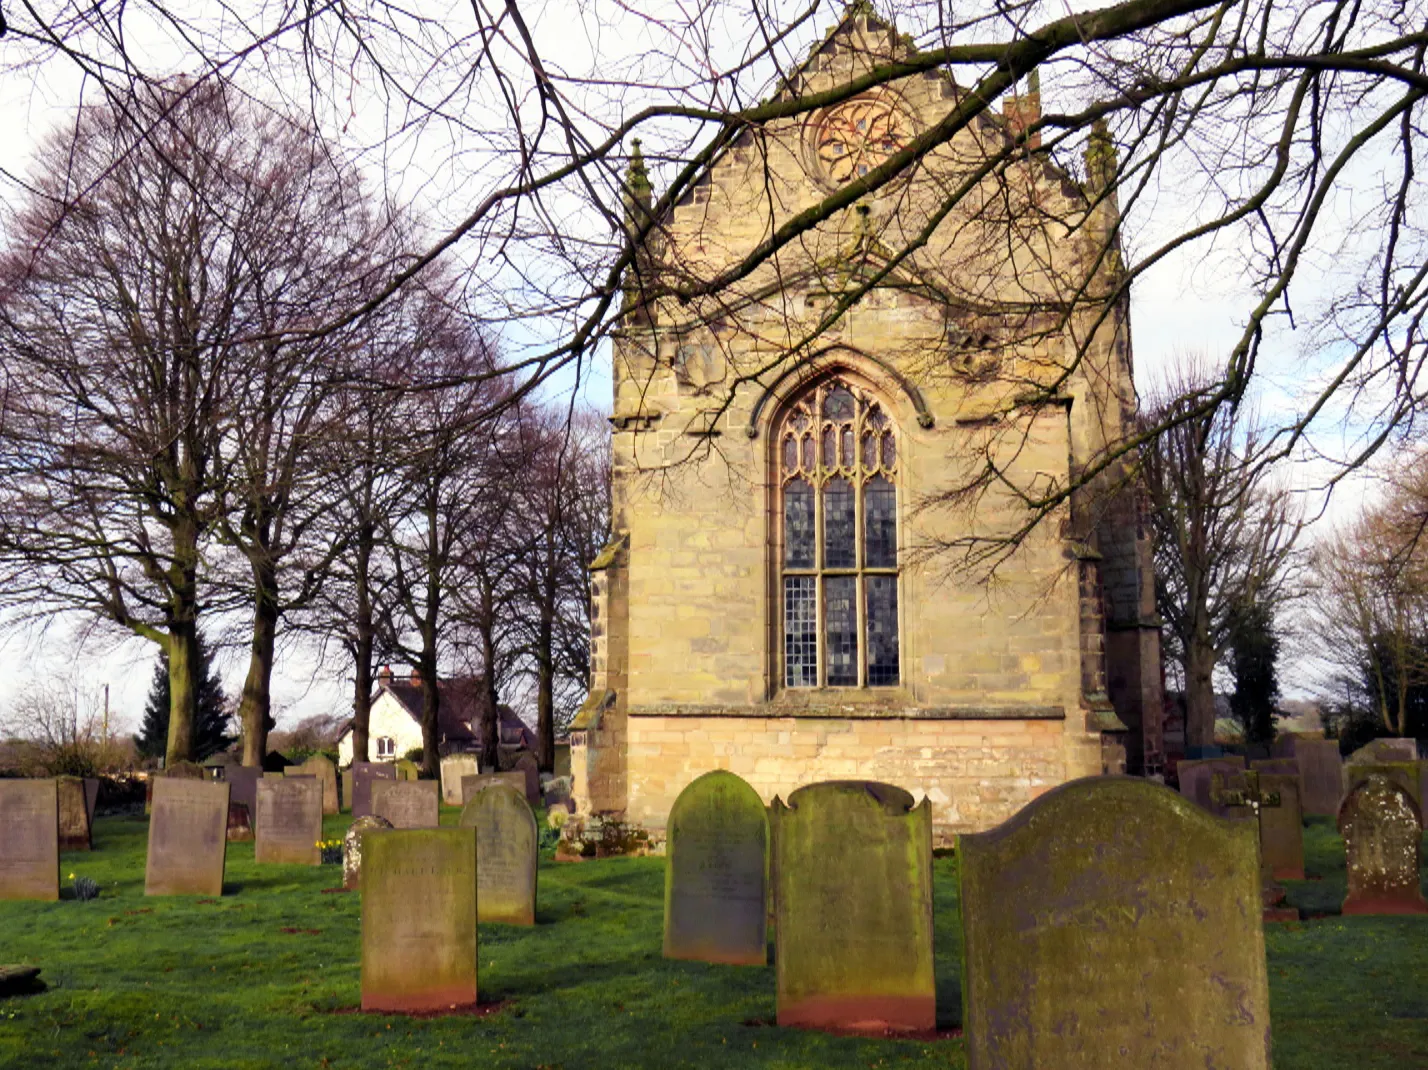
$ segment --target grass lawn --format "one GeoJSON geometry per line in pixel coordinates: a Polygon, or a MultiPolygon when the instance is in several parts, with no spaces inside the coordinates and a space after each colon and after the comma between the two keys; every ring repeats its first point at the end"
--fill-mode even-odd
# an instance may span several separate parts
{"type": "MultiPolygon", "coordinates": [[[[760,1067],[780,1068],[964,1066],[961,1040],[907,1041],[844,1038],[775,1028],[773,970],[665,962],[661,957],[663,859],[618,859],[570,865],[542,862],[537,927],[482,926],[479,969],[482,1000],[504,1001],[502,1010],[485,1018],[413,1019],[347,1013],[359,1003],[359,896],[322,892],[340,881],[340,867],[255,866],[251,844],[229,845],[226,894],[219,900],[144,898],[145,819],[115,817],[98,821],[93,854],[65,854],[61,874],[89,875],[102,884],[95,902],[0,903],[0,962],[41,964],[48,991],[0,1001],[0,1067],[48,1067],[452,1067],[573,1068],[760,1067]]],[[[1428,1065],[1428,919],[1342,918],[1335,915],[1270,928],[1267,935],[1276,1070],[1394,1070],[1428,1065]]],[[[950,1030],[960,1024],[960,923],[953,858],[935,863],[939,1025],[950,1030]]],[[[1291,902],[1311,912],[1336,912],[1344,892],[1342,849],[1328,822],[1316,821],[1305,833],[1309,870],[1323,879],[1290,884],[1291,902]]],[[[339,837],[349,818],[327,818],[326,836],[339,837]]],[[[456,811],[443,810],[443,823],[455,823],[456,811]]]]}

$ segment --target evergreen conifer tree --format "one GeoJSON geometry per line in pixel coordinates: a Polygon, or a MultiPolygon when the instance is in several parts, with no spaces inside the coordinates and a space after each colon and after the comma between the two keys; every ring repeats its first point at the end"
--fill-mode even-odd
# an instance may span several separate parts
{"type": "Polygon", "coordinates": [[[1272,741],[1275,731],[1274,724],[1279,693],[1276,665],[1280,644],[1271,607],[1258,603],[1239,606],[1233,616],[1230,632],[1230,666],[1234,682],[1234,690],[1230,699],[1231,713],[1242,727],[1246,743],[1263,743],[1272,741]]]}
{"type": "MultiPolygon", "coordinates": [[[[199,762],[231,745],[237,737],[228,734],[231,716],[226,709],[226,699],[220,682],[212,667],[210,653],[201,633],[198,640],[199,660],[197,706],[194,736],[195,742],[195,760],[199,762]]],[[[166,754],[170,709],[170,689],[167,651],[162,651],[156,666],[139,733],[133,737],[136,748],[142,756],[157,757],[166,754]]]]}

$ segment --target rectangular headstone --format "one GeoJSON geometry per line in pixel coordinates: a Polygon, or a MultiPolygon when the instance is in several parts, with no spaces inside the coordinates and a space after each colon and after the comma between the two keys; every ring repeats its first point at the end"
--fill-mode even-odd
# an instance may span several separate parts
{"type": "Polygon", "coordinates": [[[59,898],[59,807],[57,783],[52,779],[0,779],[0,900],[33,899],[54,901],[59,898]]]}
{"type": "Polygon", "coordinates": [[[511,768],[511,772],[518,772],[524,775],[524,789],[528,804],[534,807],[540,804],[540,777],[538,761],[534,755],[528,752],[518,755],[511,768]]]}
{"type": "Polygon", "coordinates": [[[227,838],[229,788],[227,782],[161,777],[154,782],[152,815],[149,828],[145,889],[145,895],[196,895],[217,897],[222,894],[227,838]]]}
{"type": "Polygon", "coordinates": [[[323,788],[322,781],[314,776],[261,780],[257,786],[257,815],[255,825],[255,863],[321,864],[321,852],[317,842],[322,838],[323,788]]]}
{"type": "Polygon", "coordinates": [[[777,1017],[778,1025],[872,1032],[932,1030],[936,1026],[933,959],[931,807],[927,799],[915,807],[912,796],[898,787],[872,782],[851,781],[815,784],[795,790],[786,804],[776,798],[772,807],[777,1017]]]}
{"type": "Polygon", "coordinates": [[[1250,763],[1250,769],[1258,773],[1297,777],[1301,775],[1297,759],[1279,757],[1275,758],[1255,760],[1250,763]]]}
{"type": "Polygon", "coordinates": [[[1305,815],[1337,816],[1343,792],[1342,760],[1337,740],[1300,738],[1295,744],[1295,757],[1301,777],[1301,801],[1305,815]]]}
{"type": "Polygon", "coordinates": [[[1279,806],[1261,806],[1259,814],[1261,845],[1264,864],[1276,880],[1301,880],[1305,879],[1304,866],[1303,825],[1298,776],[1260,772],[1259,783],[1261,792],[1279,794],[1279,806]]]}
{"type": "Polygon", "coordinates": [[[486,787],[496,784],[506,784],[525,795],[526,775],[519,770],[502,773],[491,773],[476,775],[466,775],[461,778],[461,796],[463,808],[473,799],[476,793],[486,787]]]}
{"type": "Polygon", "coordinates": [[[695,779],[677,797],[667,822],[664,938],[663,953],[668,958],[741,965],[767,965],[767,900],[769,831],[766,808],[757,792],[736,774],[717,769],[695,779]]]}
{"type": "Polygon", "coordinates": [[[460,826],[474,828],[477,834],[478,919],[482,922],[496,922],[520,925],[534,925],[538,866],[538,838],[535,817],[522,793],[506,785],[495,785],[479,792],[462,811],[460,826]]]}
{"type": "Polygon", "coordinates": [[[92,836],[97,810],[97,804],[100,788],[100,780],[96,778],[84,778],[85,796],[85,805],[92,836]]]}
{"type": "Polygon", "coordinates": [[[477,850],[475,830],[463,828],[420,830],[371,831],[363,837],[361,875],[361,1002],[364,1011],[426,1012],[468,1007],[477,1002],[477,850]]]}
{"type": "Polygon", "coordinates": [[[394,829],[433,829],[439,826],[439,795],[437,781],[418,781],[393,780],[389,781],[374,781],[371,786],[371,798],[372,814],[390,821],[394,829]]]}
{"type": "Polygon", "coordinates": [[[1211,785],[1213,776],[1218,772],[1227,776],[1246,770],[1246,763],[1242,756],[1225,757],[1180,761],[1176,767],[1179,780],[1179,791],[1182,796],[1194,802],[1203,809],[1220,817],[1230,816],[1228,808],[1211,800],[1211,785]]]}
{"type": "Polygon", "coordinates": [[[452,754],[441,759],[440,773],[443,801],[448,805],[459,806],[464,804],[461,785],[463,777],[480,775],[479,764],[476,756],[472,754],[452,754]]]}
{"type": "Polygon", "coordinates": [[[371,788],[374,782],[397,779],[395,767],[390,763],[354,762],[351,768],[353,783],[351,810],[354,817],[370,816],[373,812],[371,806],[371,788]]]}
{"type": "Polygon", "coordinates": [[[225,769],[225,778],[230,790],[230,803],[246,805],[250,819],[254,819],[257,807],[257,785],[263,778],[263,772],[259,767],[239,766],[230,766],[225,769]]]}
{"type": "Polygon", "coordinates": [[[1371,774],[1352,785],[1338,814],[1338,827],[1346,848],[1347,894],[1341,910],[1344,915],[1414,915],[1428,913],[1428,905],[1421,891],[1421,840],[1423,825],[1420,806],[1402,785],[1384,774],[1371,774]]]}
{"type": "Polygon", "coordinates": [[[353,803],[354,781],[353,771],[349,768],[342,771],[340,776],[341,790],[340,804],[343,812],[351,812],[353,803]]]}
{"type": "Polygon", "coordinates": [[[328,758],[316,753],[299,765],[287,768],[284,772],[290,776],[310,776],[318,780],[322,789],[321,807],[323,815],[335,815],[339,812],[337,772],[334,764],[328,758]]]}
{"type": "Polygon", "coordinates": [[[77,777],[63,776],[56,779],[58,794],[59,816],[59,842],[61,851],[88,851],[92,849],[92,833],[83,780],[77,777]]]}
{"type": "Polygon", "coordinates": [[[1206,1067],[1265,1070],[1270,1066],[1269,996],[1261,913],[1257,829],[1249,822],[1224,822],[1159,785],[1133,778],[1095,777],[1068,783],[1040,797],[994,831],[959,837],[963,930],[963,1024],[969,1070],[1048,1070],[1052,1068],[1202,1070],[1206,1067]]]}

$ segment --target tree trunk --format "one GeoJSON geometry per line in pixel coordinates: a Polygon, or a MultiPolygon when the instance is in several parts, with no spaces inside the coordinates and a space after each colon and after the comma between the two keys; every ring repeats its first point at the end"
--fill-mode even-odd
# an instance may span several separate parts
{"type": "Polygon", "coordinates": [[[430,778],[439,777],[439,715],[440,705],[434,637],[433,642],[425,642],[419,662],[422,692],[422,720],[423,754],[421,766],[423,775],[430,778]]]}
{"type": "Polygon", "coordinates": [[[255,602],[250,649],[250,664],[243,688],[239,709],[239,718],[243,736],[243,766],[260,767],[266,754],[267,734],[271,708],[271,678],[274,665],[278,610],[278,598],[276,574],[270,563],[264,562],[253,566],[255,602]]]}
{"type": "Polygon", "coordinates": [[[165,766],[171,767],[178,762],[194,760],[197,689],[196,673],[199,665],[196,622],[190,619],[171,624],[168,645],[168,665],[170,689],[170,711],[165,766]]]}
{"type": "Polygon", "coordinates": [[[498,696],[495,681],[495,648],[489,611],[480,629],[482,644],[484,670],[482,679],[485,696],[481,715],[482,723],[482,747],[479,759],[482,766],[495,773],[499,768],[499,727],[498,696]]]}
{"type": "Polygon", "coordinates": [[[374,629],[370,591],[370,561],[373,550],[374,535],[370,525],[365,525],[357,544],[355,626],[356,630],[354,699],[353,708],[353,761],[369,762],[369,734],[372,688],[372,666],[374,642],[374,629]]]}
{"type": "Polygon", "coordinates": [[[538,629],[536,657],[537,665],[537,750],[538,768],[543,772],[554,773],[554,726],[553,722],[554,682],[553,624],[554,610],[551,598],[543,601],[538,629]]]}
{"type": "Polygon", "coordinates": [[[1191,746],[1206,747],[1214,744],[1215,698],[1213,689],[1214,651],[1204,639],[1198,637],[1187,646],[1185,662],[1186,745],[1191,746]]]}

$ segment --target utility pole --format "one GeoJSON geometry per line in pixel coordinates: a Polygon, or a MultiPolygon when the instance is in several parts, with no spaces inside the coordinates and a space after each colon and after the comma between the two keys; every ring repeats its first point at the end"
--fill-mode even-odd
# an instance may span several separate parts
{"type": "Polygon", "coordinates": [[[106,682],[104,686],[103,728],[104,742],[108,745],[109,739],[109,699],[110,685],[106,682]]]}

